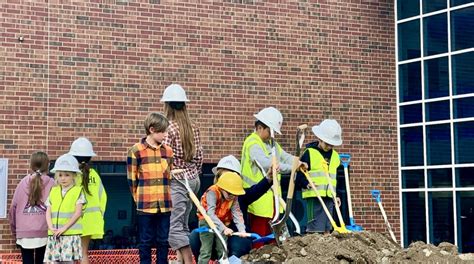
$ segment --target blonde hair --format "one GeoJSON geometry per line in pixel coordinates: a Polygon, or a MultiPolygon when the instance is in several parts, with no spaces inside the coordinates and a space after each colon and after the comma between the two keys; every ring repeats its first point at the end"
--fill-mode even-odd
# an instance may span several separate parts
{"type": "Polygon", "coordinates": [[[152,127],[159,132],[165,132],[169,125],[169,123],[167,119],[163,114],[155,112],[150,112],[145,119],[144,124],[145,130],[147,135],[151,134],[150,128],[152,127]]]}
{"type": "Polygon", "coordinates": [[[175,109],[171,107],[169,103],[165,103],[164,112],[168,119],[176,122],[179,128],[179,132],[183,150],[184,154],[184,160],[188,162],[192,160],[196,153],[196,147],[194,143],[194,133],[192,124],[187,112],[186,105],[183,105],[181,109],[175,109]]]}
{"type": "Polygon", "coordinates": [[[41,201],[43,185],[42,183],[41,176],[44,173],[48,171],[49,163],[49,159],[46,153],[38,151],[32,154],[30,160],[30,166],[31,170],[35,172],[33,179],[29,182],[29,186],[28,201],[30,205],[38,205],[43,201],[41,201]]]}

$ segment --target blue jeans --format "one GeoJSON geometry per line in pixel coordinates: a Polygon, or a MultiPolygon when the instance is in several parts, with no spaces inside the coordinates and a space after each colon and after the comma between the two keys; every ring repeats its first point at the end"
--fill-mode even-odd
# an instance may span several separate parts
{"type": "Polygon", "coordinates": [[[151,264],[151,250],[152,246],[156,243],[156,263],[163,264],[168,264],[168,248],[169,250],[168,238],[170,223],[170,213],[158,213],[156,214],[138,214],[137,217],[139,237],[139,245],[138,245],[141,264],[151,264]]]}

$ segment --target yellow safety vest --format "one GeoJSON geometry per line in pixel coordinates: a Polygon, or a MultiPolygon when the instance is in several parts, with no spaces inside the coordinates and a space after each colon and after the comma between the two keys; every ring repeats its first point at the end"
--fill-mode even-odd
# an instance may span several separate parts
{"type": "MultiPolygon", "coordinates": [[[[309,174],[316,187],[321,197],[332,197],[332,192],[331,194],[329,183],[326,176],[322,166],[323,162],[326,162],[321,154],[318,150],[311,148],[306,149],[309,153],[310,159],[310,163],[309,174]]],[[[337,169],[340,165],[340,161],[338,153],[333,149],[332,153],[329,166],[329,177],[330,175],[332,185],[336,188],[337,180],[336,178],[337,174],[337,169]]],[[[302,192],[302,198],[316,197],[316,193],[311,189],[307,189],[302,192]]]]}
{"type": "MultiPolygon", "coordinates": [[[[89,182],[88,186],[91,194],[88,194],[85,190],[84,192],[87,203],[84,211],[82,223],[83,225],[83,231],[82,236],[91,236],[91,239],[102,239],[104,232],[104,215],[106,207],[107,199],[107,195],[99,175],[95,169],[91,168],[89,172],[89,182]]],[[[76,181],[76,186],[82,186],[82,175],[80,172],[76,181]]]]}
{"type": "MultiPolygon", "coordinates": [[[[264,151],[266,156],[270,157],[272,153],[267,151],[265,144],[259,136],[254,132],[245,139],[242,150],[241,160],[243,183],[243,187],[247,188],[256,184],[261,181],[264,177],[262,173],[256,165],[252,166],[252,162],[250,158],[250,147],[256,144],[264,151]]],[[[249,205],[248,212],[253,214],[257,216],[269,218],[273,217],[274,213],[274,202],[273,193],[270,189],[266,193],[253,203],[249,205]]],[[[281,146],[275,142],[277,148],[278,156],[281,156],[282,150],[281,146]]],[[[278,179],[281,180],[281,175],[278,173],[278,179]]],[[[281,195],[281,188],[280,186],[279,194],[281,195]]]]}
{"type": "MultiPolygon", "coordinates": [[[[61,193],[61,186],[54,186],[51,190],[49,196],[49,200],[51,204],[51,215],[52,223],[54,228],[58,229],[62,227],[67,224],[74,214],[76,207],[76,203],[82,192],[82,187],[74,186],[66,192],[64,198],[61,193]]],[[[82,221],[81,216],[70,228],[63,233],[63,235],[78,235],[82,234],[82,221]]],[[[52,231],[48,229],[48,235],[53,235],[52,231]]]]}

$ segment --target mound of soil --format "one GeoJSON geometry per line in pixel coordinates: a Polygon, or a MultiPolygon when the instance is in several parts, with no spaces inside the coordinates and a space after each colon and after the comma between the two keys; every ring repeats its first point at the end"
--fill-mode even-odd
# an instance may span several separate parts
{"type": "Polygon", "coordinates": [[[296,264],[317,263],[467,263],[468,261],[460,258],[456,246],[449,243],[442,243],[437,247],[433,245],[422,242],[416,242],[412,244],[406,249],[402,248],[387,237],[379,233],[365,231],[345,234],[339,234],[335,232],[329,235],[314,234],[290,238],[280,247],[273,245],[267,245],[259,249],[250,251],[250,254],[246,255],[241,258],[243,263],[292,263],[296,264]]]}

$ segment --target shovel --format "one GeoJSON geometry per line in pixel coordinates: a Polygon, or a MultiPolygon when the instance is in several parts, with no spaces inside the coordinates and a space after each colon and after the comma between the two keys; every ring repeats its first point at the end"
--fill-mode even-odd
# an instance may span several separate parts
{"type": "Polygon", "coordinates": [[[339,227],[337,226],[332,216],[324,202],[321,197],[314,183],[309,175],[308,171],[304,169],[300,169],[300,170],[305,176],[314,192],[316,193],[317,198],[320,202],[322,207],[328,218],[335,232],[336,231],[339,233],[348,233],[348,230],[344,227],[345,228],[339,227]]]}
{"type": "Polygon", "coordinates": [[[328,182],[330,192],[331,192],[335,207],[339,222],[341,226],[340,228],[346,231],[345,233],[349,232],[346,227],[344,221],[339,207],[337,204],[336,191],[334,186],[331,181],[331,179],[328,172],[328,165],[326,161],[323,161],[323,165],[322,165],[324,172],[326,178],[328,182]]]}
{"type": "Polygon", "coordinates": [[[363,230],[364,229],[360,226],[355,224],[352,207],[350,189],[350,184],[348,172],[348,168],[350,161],[351,157],[350,154],[341,154],[339,155],[342,165],[343,163],[344,169],[345,181],[347,197],[348,197],[348,207],[349,215],[350,225],[346,226],[347,229],[351,231],[359,232],[363,230]]]}
{"type": "Polygon", "coordinates": [[[307,126],[306,124],[298,127],[296,140],[297,142],[296,152],[296,156],[293,161],[292,166],[289,182],[289,186],[288,188],[285,212],[284,216],[280,220],[276,222],[272,222],[270,225],[275,236],[276,241],[278,246],[282,245],[283,241],[290,237],[290,236],[286,222],[291,212],[295,183],[295,174],[299,167],[299,157],[301,150],[302,145],[304,141],[304,130],[307,126]]]}
{"type": "Polygon", "coordinates": [[[279,190],[280,188],[278,179],[277,168],[278,165],[276,153],[276,147],[273,129],[270,129],[271,133],[272,156],[272,173],[273,183],[272,187],[274,195],[274,216],[270,224],[274,223],[278,220],[280,212],[280,207],[279,203],[280,199],[279,190]]]}
{"type": "MultiPolygon", "coordinates": [[[[224,251],[223,256],[219,259],[219,263],[224,264],[229,264],[229,261],[227,255],[227,244],[222,235],[218,230],[216,225],[215,224],[207,214],[205,209],[202,206],[199,200],[194,193],[190,187],[187,178],[185,178],[185,182],[184,183],[180,180],[179,180],[175,177],[176,180],[180,183],[185,186],[192,201],[194,203],[198,210],[204,218],[204,219],[208,225],[218,238],[224,249],[224,251]]],[[[180,173],[184,170],[180,169],[174,169],[176,170],[171,170],[171,175],[175,175],[180,173]]]]}
{"type": "Polygon", "coordinates": [[[378,190],[371,190],[371,193],[373,197],[376,201],[379,207],[386,225],[388,229],[390,235],[392,239],[395,243],[398,243],[396,239],[395,235],[389,222],[386,214],[381,202],[380,191],[378,190]]]}
{"type": "MultiPolygon", "coordinates": [[[[301,235],[301,229],[299,223],[293,214],[289,210],[289,216],[295,228],[295,233],[301,235]]],[[[267,178],[267,174],[263,167],[259,162],[255,160],[255,163],[262,173],[262,175],[265,177],[263,178],[267,178]]],[[[284,200],[278,195],[280,205],[284,208],[288,207],[287,206],[284,200]]],[[[278,193],[278,191],[276,191],[272,189],[272,190],[274,193],[278,193]]],[[[288,233],[289,233],[287,227],[286,228],[288,233]]]]}

